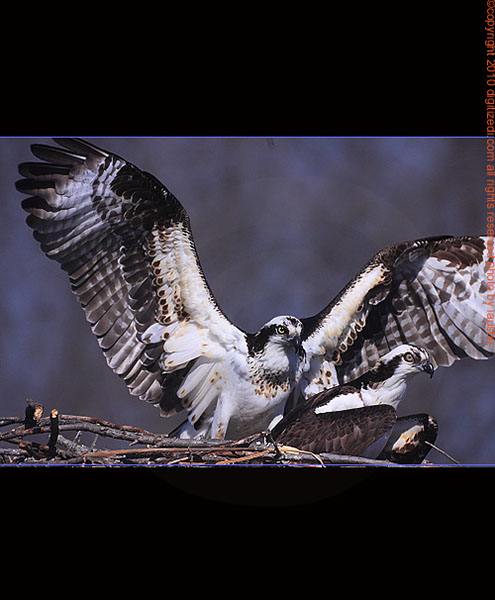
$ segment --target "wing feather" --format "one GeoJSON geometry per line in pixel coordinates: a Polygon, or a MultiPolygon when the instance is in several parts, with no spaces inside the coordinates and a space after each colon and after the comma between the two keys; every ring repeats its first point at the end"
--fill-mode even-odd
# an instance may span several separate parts
{"type": "Polygon", "coordinates": [[[299,384],[304,395],[312,394],[332,386],[350,381],[369,369],[379,357],[400,343],[411,343],[423,346],[429,351],[435,366],[450,366],[454,361],[468,356],[475,359],[486,359],[494,356],[494,346],[487,331],[485,299],[487,272],[492,263],[487,260],[488,238],[482,236],[442,237],[422,239],[390,246],[379,252],[327,307],[313,317],[302,320],[305,328],[303,344],[307,355],[307,369],[299,384]],[[329,367],[330,362],[334,365],[337,378],[329,367]]]}
{"type": "Polygon", "coordinates": [[[323,452],[359,456],[373,443],[392,428],[396,421],[396,414],[394,408],[388,405],[376,405],[333,412],[327,412],[316,414],[313,409],[323,402],[328,402],[328,397],[321,398],[317,396],[296,407],[283,418],[273,429],[271,433],[276,442],[296,447],[301,450],[317,453],[323,452]]]}
{"type": "Polygon", "coordinates": [[[33,155],[45,162],[27,162],[20,165],[19,172],[24,178],[17,183],[18,190],[31,196],[23,201],[23,207],[29,214],[27,222],[46,255],[60,264],[68,273],[72,288],[84,310],[109,366],[125,381],[131,393],[149,402],[160,404],[165,414],[179,410],[188,403],[193,405],[195,420],[214,404],[218,395],[217,387],[188,399],[188,394],[196,392],[202,376],[207,376],[231,347],[247,354],[245,334],[231,323],[218,306],[205,279],[197,256],[187,214],[177,199],[154,177],[121,158],[82,140],[56,139],[58,147],[36,144],[32,146],[33,155]],[[199,359],[208,361],[208,369],[192,369],[199,359]],[[178,388],[183,391],[180,400],[176,394],[178,388]]]}

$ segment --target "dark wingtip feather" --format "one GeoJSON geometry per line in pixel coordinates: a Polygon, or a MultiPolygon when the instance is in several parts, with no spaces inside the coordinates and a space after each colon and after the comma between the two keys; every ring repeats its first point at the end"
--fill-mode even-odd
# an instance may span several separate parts
{"type": "Polygon", "coordinates": [[[33,155],[40,159],[48,162],[52,162],[58,165],[66,165],[73,166],[77,164],[81,164],[85,161],[85,156],[79,155],[62,148],[58,148],[41,144],[31,144],[31,150],[33,155]]]}
{"type": "Polygon", "coordinates": [[[48,176],[57,174],[62,175],[68,175],[70,172],[70,166],[66,165],[60,165],[35,162],[26,162],[19,164],[18,169],[19,174],[26,178],[33,177],[48,176]]]}
{"type": "Polygon", "coordinates": [[[93,156],[100,159],[108,156],[108,152],[87,141],[80,138],[52,138],[55,142],[64,148],[79,155],[80,154],[86,156],[92,155],[93,156]]]}
{"type": "Polygon", "coordinates": [[[15,182],[16,189],[22,193],[35,193],[36,190],[53,188],[53,182],[48,180],[21,179],[15,182]]]}

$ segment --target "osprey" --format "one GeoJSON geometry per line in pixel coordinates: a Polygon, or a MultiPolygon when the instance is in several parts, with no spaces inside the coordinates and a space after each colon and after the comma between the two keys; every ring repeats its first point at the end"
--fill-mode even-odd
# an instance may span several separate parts
{"type": "Polygon", "coordinates": [[[434,373],[434,368],[429,358],[429,354],[423,349],[410,344],[405,344],[398,346],[378,360],[371,369],[356,379],[339,386],[333,387],[310,398],[308,402],[315,402],[315,406],[318,413],[348,409],[377,404],[391,404],[396,410],[406,389],[408,381],[415,375],[423,371],[432,377],[434,373]]]}
{"type": "Polygon", "coordinates": [[[426,351],[413,345],[401,345],[385,355],[367,372],[356,379],[345,384],[333,387],[301,402],[273,427],[271,434],[274,440],[283,444],[318,453],[323,452],[333,452],[345,454],[358,454],[392,428],[396,421],[396,409],[406,389],[407,383],[414,375],[424,372],[432,376],[435,370],[426,351]],[[373,410],[378,405],[388,406],[382,411],[373,410]],[[345,411],[344,415],[334,415],[336,411],[345,411]]]}
{"type": "Polygon", "coordinates": [[[35,144],[31,152],[42,161],[21,163],[18,190],[31,196],[22,202],[29,214],[27,221],[44,252],[64,269],[111,369],[123,378],[131,394],[159,406],[164,417],[186,409],[188,417],[176,433],[186,437],[238,438],[266,429],[271,422],[282,415],[289,396],[306,398],[327,388],[358,378],[382,355],[401,343],[419,343],[429,351],[434,366],[448,366],[462,357],[492,358],[494,346],[489,345],[483,304],[488,266],[488,238],[479,236],[429,238],[392,245],[379,252],[321,312],[311,318],[275,317],[254,334],[243,331],[230,321],[218,305],[203,274],[193,240],[188,214],[178,200],[157,178],[116,155],[79,139],[56,139],[57,147],[35,144]]]}
{"type": "Polygon", "coordinates": [[[274,443],[282,444],[312,453],[328,453],[370,457],[402,464],[420,464],[425,458],[432,448],[446,454],[434,445],[438,430],[436,419],[432,416],[424,413],[397,418],[394,408],[386,403],[356,408],[321,413],[316,419],[315,426],[312,432],[302,426],[302,421],[289,423],[285,418],[270,432],[274,443]]]}

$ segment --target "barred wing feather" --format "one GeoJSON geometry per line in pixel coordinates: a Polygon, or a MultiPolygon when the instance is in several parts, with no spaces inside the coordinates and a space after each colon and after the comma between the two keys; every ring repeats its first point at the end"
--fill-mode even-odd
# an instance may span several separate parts
{"type": "Polygon", "coordinates": [[[301,392],[307,397],[329,387],[350,381],[369,369],[376,360],[395,346],[405,342],[424,346],[430,353],[434,366],[450,366],[453,362],[462,358],[487,359],[494,356],[493,336],[487,330],[486,315],[487,271],[493,264],[488,259],[489,238],[481,236],[441,236],[392,245],[379,252],[329,305],[317,315],[303,320],[305,331],[304,347],[308,357],[307,369],[300,382],[301,392]]]}
{"type": "Polygon", "coordinates": [[[131,393],[146,401],[160,405],[164,414],[171,414],[187,406],[197,420],[217,398],[222,389],[217,386],[214,393],[201,392],[202,375],[208,375],[213,366],[221,370],[227,368],[222,361],[229,350],[246,353],[245,334],[231,323],[218,306],[204,277],[196,252],[187,214],[179,202],[156,178],[117,156],[82,140],[59,139],[59,147],[32,145],[33,154],[43,162],[28,162],[20,165],[19,170],[24,178],[17,183],[17,189],[31,196],[23,201],[23,208],[30,214],[27,220],[46,255],[59,263],[68,274],[71,284],[110,367],[124,379],[131,393]],[[181,389],[181,400],[176,394],[181,389]]]}

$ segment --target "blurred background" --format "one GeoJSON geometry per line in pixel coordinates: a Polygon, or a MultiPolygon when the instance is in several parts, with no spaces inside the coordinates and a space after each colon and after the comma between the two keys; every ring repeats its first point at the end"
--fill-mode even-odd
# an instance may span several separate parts
{"type": "MultiPolygon", "coordinates": [[[[389,244],[438,234],[482,234],[486,229],[484,182],[486,145],[484,138],[242,138],[85,138],[95,144],[116,153],[158,177],[182,203],[189,214],[201,263],[216,299],[233,322],[245,330],[254,331],[275,315],[312,316],[328,303],[377,251],[389,244]]],[[[3,221],[0,248],[1,289],[0,296],[0,416],[23,415],[27,397],[61,413],[86,415],[160,432],[170,428],[157,409],[131,396],[123,382],[108,367],[69,285],[66,274],[43,254],[25,223],[26,215],[19,205],[24,196],[15,190],[18,163],[31,160],[30,143],[50,143],[49,139],[1,138],[0,143],[0,179],[3,221]]],[[[429,412],[439,421],[438,445],[462,463],[495,464],[495,425],[494,362],[464,360],[437,371],[433,379],[418,376],[411,382],[398,414],[429,412]]],[[[435,463],[449,463],[442,455],[432,451],[428,458],[435,463]]]]}

